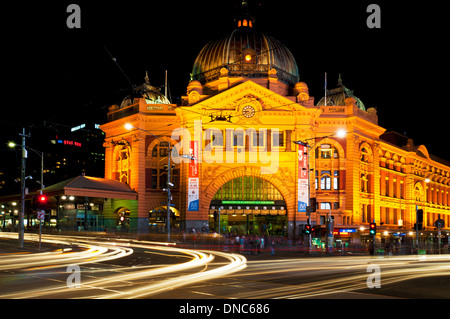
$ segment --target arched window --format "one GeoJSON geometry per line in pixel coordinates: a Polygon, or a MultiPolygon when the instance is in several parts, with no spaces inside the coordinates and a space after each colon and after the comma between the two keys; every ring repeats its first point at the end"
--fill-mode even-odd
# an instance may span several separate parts
{"type": "Polygon", "coordinates": [[[339,154],[336,148],[333,146],[329,144],[323,143],[325,144],[322,144],[318,147],[316,149],[316,158],[329,159],[337,159],[339,158],[339,154]]]}
{"type": "Polygon", "coordinates": [[[368,150],[366,150],[368,149],[364,147],[361,149],[360,160],[364,162],[369,162],[370,156],[370,154],[368,150]]]}
{"type": "Polygon", "coordinates": [[[267,181],[253,176],[246,176],[242,177],[238,177],[225,183],[216,193],[213,198],[213,200],[243,200],[252,201],[283,200],[281,193],[276,189],[274,185],[267,181]]]}
{"type": "Polygon", "coordinates": [[[321,171],[321,181],[320,186],[321,190],[331,190],[331,171],[321,171]]]}
{"type": "Polygon", "coordinates": [[[125,145],[121,144],[116,146],[115,152],[115,156],[114,161],[115,159],[114,170],[114,179],[123,183],[128,184],[130,183],[130,173],[131,165],[130,161],[131,153],[131,148],[129,145],[125,145]]]}
{"type": "MultiPolygon", "coordinates": [[[[337,170],[333,171],[324,171],[320,171],[320,189],[323,190],[329,190],[333,189],[334,190],[338,190],[339,188],[339,172],[340,171],[337,170]]],[[[318,176],[317,170],[315,174],[316,176],[315,180],[316,186],[315,184],[316,190],[318,187],[318,176]]]]}
{"type": "Polygon", "coordinates": [[[415,184],[414,195],[414,199],[417,201],[421,202],[425,202],[426,201],[425,192],[423,187],[420,182],[415,184]]]}

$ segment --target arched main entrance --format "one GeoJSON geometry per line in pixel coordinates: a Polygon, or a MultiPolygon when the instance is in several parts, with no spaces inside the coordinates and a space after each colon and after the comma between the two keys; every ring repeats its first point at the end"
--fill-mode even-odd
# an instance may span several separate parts
{"type": "Polygon", "coordinates": [[[214,230],[221,233],[230,233],[264,235],[287,235],[287,223],[286,204],[279,190],[272,184],[268,181],[254,176],[243,176],[232,179],[221,186],[217,191],[210,203],[209,216],[209,224],[210,230],[214,230]]]}

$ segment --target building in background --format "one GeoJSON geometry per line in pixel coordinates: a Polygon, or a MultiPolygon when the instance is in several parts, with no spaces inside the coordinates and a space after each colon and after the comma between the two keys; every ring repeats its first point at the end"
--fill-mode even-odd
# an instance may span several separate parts
{"type": "MultiPolygon", "coordinates": [[[[27,139],[26,145],[29,149],[26,168],[27,186],[30,192],[40,188],[41,162],[40,152],[44,154],[44,185],[48,186],[82,174],[97,177],[104,177],[104,151],[103,144],[104,134],[99,128],[99,124],[88,122],[84,122],[73,125],[62,123],[55,123],[45,122],[44,125],[37,125],[26,129],[26,134],[30,135],[27,139]]],[[[4,153],[10,160],[5,162],[4,171],[0,172],[0,186],[1,194],[20,193],[20,177],[21,155],[20,137],[17,133],[17,138],[10,140],[17,145],[4,153]]]]}

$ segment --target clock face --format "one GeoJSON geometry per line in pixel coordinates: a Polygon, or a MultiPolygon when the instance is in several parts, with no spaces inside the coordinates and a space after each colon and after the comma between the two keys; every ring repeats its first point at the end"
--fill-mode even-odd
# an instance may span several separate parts
{"type": "Polygon", "coordinates": [[[253,117],[255,113],[255,109],[252,106],[248,105],[243,108],[242,113],[244,117],[249,118],[253,117]]]}

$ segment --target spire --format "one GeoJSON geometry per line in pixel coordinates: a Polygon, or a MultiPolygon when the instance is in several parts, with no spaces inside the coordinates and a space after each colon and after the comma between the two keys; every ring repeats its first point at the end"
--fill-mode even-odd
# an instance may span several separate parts
{"type": "Polygon", "coordinates": [[[148,71],[146,71],[146,74],[144,80],[145,78],[145,83],[150,85],[148,73],[148,71]]]}
{"type": "Polygon", "coordinates": [[[238,28],[243,27],[248,27],[253,28],[254,20],[255,20],[249,13],[249,8],[248,1],[244,0],[243,0],[241,4],[241,7],[240,11],[236,17],[235,21],[237,21],[237,26],[238,28]]]}
{"type": "Polygon", "coordinates": [[[343,86],[341,75],[339,72],[338,83],[337,85],[339,86],[343,86]]]}

